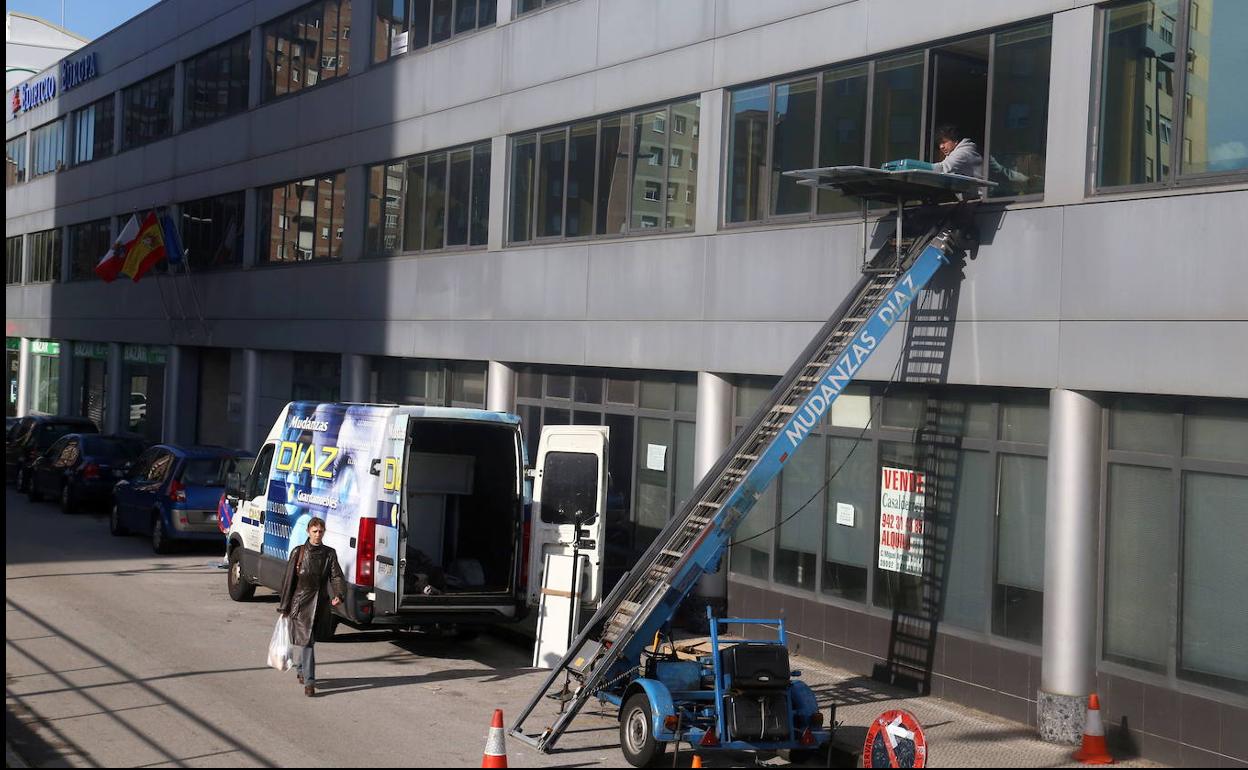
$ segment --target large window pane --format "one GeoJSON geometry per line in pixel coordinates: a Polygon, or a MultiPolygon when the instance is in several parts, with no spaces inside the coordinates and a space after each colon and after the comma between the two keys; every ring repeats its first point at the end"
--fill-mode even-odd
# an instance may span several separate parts
{"type": "Polygon", "coordinates": [[[698,142],[700,127],[699,114],[700,102],[697,99],[672,105],[672,126],[668,164],[668,174],[669,186],[667,200],[666,226],[670,228],[686,228],[694,226],[697,200],[697,178],[698,142]]]}
{"type": "Polygon", "coordinates": [[[75,135],[73,163],[84,163],[113,154],[114,123],[115,103],[113,95],[109,95],[73,113],[75,135]]]}
{"type": "MultiPolygon", "coordinates": [[[[820,126],[818,167],[861,165],[865,162],[866,144],[866,123],[868,74],[866,65],[856,65],[824,72],[820,126]]],[[[859,210],[860,205],[856,200],[847,198],[841,192],[834,190],[819,190],[818,195],[818,214],[827,214],[859,210]]]]}
{"type": "Polygon", "coordinates": [[[1110,427],[1109,445],[1111,449],[1159,453],[1174,453],[1177,449],[1177,423],[1173,411],[1162,404],[1136,399],[1123,399],[1114,404],[1110,411],[1110,427]]]}
{"type": "Polygon", "coordinates": [[[1248,463],[1248,405],[1244,402],[1227,401],[1223,402],[1203,402],[1192,407],[1184,419],[1184,454],[1190,457],[1196,457],[1248,463]]]}
{"type": "Polygon", "coordinates": [[[1109,468],[1105,553],[1104,650],[1106,656],[1126,663],[1164,671],[1170,648],[1170,613],[1162,609],[1171,606],[1175,565],[1176,518],[1173,514],[1174,476],[1170,470],[1111,464],[1109,468]]]}
{"type": "Polygon", "coordinates": [[[1109,186],[1161,182],[1169,179],[1171,143],[1174,139],[1174,92],[1176,73],[1176,29],[1179,7],[1179,0],[1148,0],[1108,9],[1105,13],[1099,142],[1098,185],[1109,186]]]}
{"type": "Polygon", "coordinates": [[[824,518],[825,436],[814,434],[808,437],[790,458],[780,477],[781,497],[779,542],[776,555],[775,580],[780,583],[813,591],[815,586],[819,542],[824,518]]]}
{"type": "Polygon", "coordinates": [[[511,164],[511,199],[509,216],[510,228],[510,240],[518,242],[530,240],[532,236],[533,190],[533,181],[536,156],[536,137],[531,135],[524,137],[518,137],[513,141],[511,164]]]}
{"type": "Polygon", "coordinates": [[[1184,144],[1179,166],[1183,173],[1223,172],[1248,169],[1248,127],[1244,107],[1248,102],[1248,47],[1248,5],[1240,0],[1200,0],[1191,4],[1188,17],[1189,27],[1183,132],[1184,144]]]}
{"type": "MultiPolygon", "coordinates": [[[[944,622],[974,630],[982,630],[986,625],[991,595],[986,578],[992,551],[993,503],[993,467],[990,455],[984,452],[963,451],[958,453],[955,497],[949,510],[940,510],[936,536],[949,538],[952,542],[932,545],[937,551],[944,550],[943,564],[937,561],[935,567],[944,571],[935,575],[936,580],[943,580],[944,609],[942,618],[944,622]]],[[[938,483],[949,484],[952,479],[939,479],[938,483]]],[[[938,497],[936,505],[944,507],[938,497]]]]}
{"type": "Polygon", "coordinates": [[[439,154],[429,158],[427,168],[424,227],[424,237],[423,241],[425,249],[439,249],[445,246],[446,183],[447,163],[445,154],[439,154]]]}
{"type": "Polygon", "coordinates": [[[730,94],[730,119],[727,180],[728,189],[726,218],[727,222],[744,222],[762,219],[762,200],[765,182],[766,140],[770,98],[769,87],[764,85],[735,91],[730,94]]]}
{"type": "Polygon", "coordinates": [[[730,559],[730,568],[732,572],[764,580],[769,578],[771,546],[775,535],[774,530],[776,515],[777,485],[773,482],[757,500],[755,504],[738,527],[733,537],[730,559]]]}
{"type": "Polygon", "coordinates": [[[6,188],[15,184],[25,181],[27,174],[27,136],[23,134],[6,141],[6,188]]]}
{"type": "Polygon", "coordinates": [[[486,245],[488,236],[491,166],[491,146],[489,142],[484,142],[473,148],[470,241],[471,245],[486,245]]]}
{"type": "Polygon", "coordinates": [[[469,227],[471,169],[472,155],[471,150],[466,149],[451,153],[447,196],[448,202],[447,246],[466,245],[468,241],[469,227]]]}
{"type": "Polygon", "coordinates": [[[1213,679],[1215,683],[1227,683],[1240,692],[1248,691],[1248,560],[1244,559],[1243,548],[1248,541],[1248,478],[1187,472],[1184,477],[1184,517],[1181,649],[1179,663],[1180,673],[1188,677],[1213,679]]]}
{"type": "Polygon", "coordinates": [[[172,130],[173,70],[171,68],[123,90],[123,149],[129,149],[170,135],[172,130]]]}
{"type": "Polygon", "coordinates": [[[452,0],[433,0],[433,6],[431,43],[437,43],[449,39],[452,33],[452,0]]]}
{"type": "Polygon", "coordinates": [[[634,114],[634,136],[632,150],[633,162],[632,185],[632,208],[631,227],[637,229],[648,229],[660,227],[663,221],[663,208],[666,195],[665,176],[665,165],[668,127],[666,109],[634,114]]]}
{"type": "Polygon", "coordinates": [[[70,258],[70,280],[81,280],[94,278],[94,267],[111,246],[109,219],[102,219],[68,227],[70,258]]]}
{"type": "Polygon", "coordinates": [[[184,70],[184,127],[188,129],[246,109],[248,100],[249,36],[244,35],[187,60],[184,70]]]}
{"type": "Polygon", "coordinates": [[[1001,411],[1000,439],[1007,441],[1025,442],[1041,444],[1047,443],[1049,427],[1048,400],[1045,395],[1012,397],[1002,403],[1001,411]]]}
{"type": "Polygon", "coordinates": [[[771,214],[776,215],[806,213],[810,211],[811,188],[797,183],[796,179],[783,176],[781,172],[814,167],[817,78],[777,85],[775,91],[775,107],[772,130],[771,196],[771,214]]]}
{"type": "Polygon", "coordinates": [[[404,207],[403,251],[416,251],[421,249],[424,243],[423,236],[426,158],[417,158],[407,162],[407,176],[404,207]]]}
{"type": "Polygon", "coordinates": [[[637,497],[634,512],[636,527],[635,548],[642,549],[648,545],[667,522],[670,511],[669,484],[675,459],[671,423],[665,419],[639,418],[638,423],[638,437],[636,478],[637,482],[637,497]]]}
{"type": "Polygon", "coordinates": [[[876,474],[874,445],[870,442],[858,442],[853,439],[830,437],[829,463],[827,472],[831,480],[827,488],[828,504],[822,588],[824,592],[849,600],[863,602],[866,598],[868,567],[874,541],[876,474]]]}
{"type": "Polygon", "coordinates": [[[872,114],[871,145],[871,165],[877,167],[889,160],[920,157],[921,148],[924,60],[924,53],[914,53],[882,60],[876,64],[872,114]]]}
{"type": "Polygon", "coordinates": [[[563,218],[565,155],[566,142],[563,130],[542,135],[541,139],[537,189],[537,237],[559,236],[563,234],[563,218]]]}
{"type": "Polygon", "coordinates": [[[566,235],[572,237],[592,234],[594,203],[594,182],[597,123],[592,121],[572,126],[568,155],[568,181],[566,235]]]}
{"type": "Polygon", "coordinates": [[[377,0],[375,5],[373,62],[380,62],[388,59],[391,54],[392,41],[407,28],[408,18],[408,0],[377,0]]]}
{"type": "Polygon", "coordinates": [[[624,233],[627,220],[628,183],[628,136],[630,122],[628,116],[617,116],[601,120],[601,141],[599,147],[597,192],[597,216],[596,233],[601,234],[624,233]]]}
{"type": "Polygon", "coordinates": [[[1045,458],[1011,455],[1002,455],[1000,461],[999,476],[996,571],[994,595],[993,633],[1033,643],[1040,643],[1043,609],[1046,479],[1046,462],[1045,458]]]}
{"type": "Polygon", "coordinates": [[[997,33],[994,63],[989,168],[989,180],[999,184],[988,192],[993,197],[1043,193],[1044,185],[1052,24],[1047,22],[1033,27],[997,33]]]}
{"type": "Polygon", "coordinates": [[[181,235],[189,266],[194,270],[209,269],[240,265],[242,258],[242,240],[244,220],[244,194],[239,192],[225,195],[185,202],[179,205],[181,221],[181,235]]]}
{"type": "Polygon", "coordinates": [[[35,129],[31,133],[32,160],[31,173],[32,178],[59,171],[65,166],[65,123],[63,118],[35,129]]]}

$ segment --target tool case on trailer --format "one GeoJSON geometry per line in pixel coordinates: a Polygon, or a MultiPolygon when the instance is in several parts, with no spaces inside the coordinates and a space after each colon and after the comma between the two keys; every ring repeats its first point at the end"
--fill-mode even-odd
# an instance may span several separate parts
{"type": "Polygon", "coordinates": [[[788,693],[782,689],[730,695],[724,698],[725,715],[731,740],[780,741],[790,739],[788,693]]]}
{"type": "Polygon", "coordinates": [[[731,677],[729,685],[732,689],[749,690],[784,688],[788,686],[790,679],[790,668],[787,647],[777,644],[740,643],[724,649],[720,654],[724,672],[731,677]]]}

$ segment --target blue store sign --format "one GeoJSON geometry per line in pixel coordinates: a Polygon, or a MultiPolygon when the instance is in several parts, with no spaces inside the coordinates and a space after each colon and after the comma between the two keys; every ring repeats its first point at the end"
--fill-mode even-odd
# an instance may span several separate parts
{"type": "MultiPolygon", "coordinates": [[[[56,97],[58,90],[56,75],[49,75],[34,81],[14,87],[11,106],[13,114],[26,112],[56,97]]],[[[96,77],[98,73],[97,53],[92,52],[74,59],[63,60],[60,65],[60,91],[67,91],[96,77]]]]}

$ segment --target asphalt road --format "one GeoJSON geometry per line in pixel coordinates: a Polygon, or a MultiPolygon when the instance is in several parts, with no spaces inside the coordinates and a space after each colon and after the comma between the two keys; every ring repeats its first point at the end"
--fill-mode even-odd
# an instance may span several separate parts
{"type": "MultiPolygon", "coordinates": [[[[235,603],[227,595],[225,572],[215,566],[221,550],[208,543],[167,556],[155,555],[143,537],[112,538],[103,514],[64,515],[53,504],[33,504],[6,487],[6,738],[20,757],[33,766],[479,766],[493,708],[503,708],[509,721],[541,682],[542,673],[525,668],[532,652],[514,641],[485,635],[468,643],[434,640],[412,634],[340,628],[334,642],[318,644],[318,697],[306,698],[292,675],[265,667],[267,643],[276,618],[274,593],[260,589],[254,602],[235,603]]],[[[507,743],[512,767],[623,766],[614,714],[589,714],[579,717],[555,754],[542,755],[513,740],[507,743]]]]}

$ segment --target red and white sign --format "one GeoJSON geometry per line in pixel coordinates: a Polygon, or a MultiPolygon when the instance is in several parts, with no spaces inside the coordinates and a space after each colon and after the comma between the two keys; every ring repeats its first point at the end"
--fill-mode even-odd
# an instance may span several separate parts
{"type": "Polygon", "coordinates": [[[874,720],[868,730],[861,757],[861,768],[924,768],[927,760],[927,747],[924,733],[916,718],[905,710],[891,710],[885,712],[874,720]]]}
{"type": "Polygon", "coordinates": [[[925,473],[903,468],[882,467],[881,504],[878,563],[879,569],[913,575],[921,575],[923,571],[924,541],[925,473]]]}

